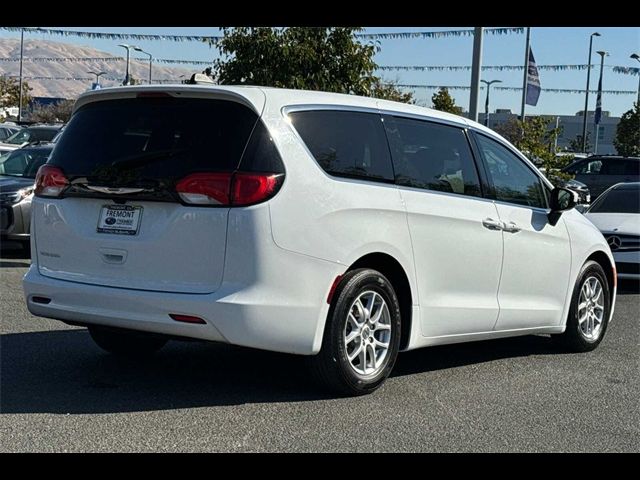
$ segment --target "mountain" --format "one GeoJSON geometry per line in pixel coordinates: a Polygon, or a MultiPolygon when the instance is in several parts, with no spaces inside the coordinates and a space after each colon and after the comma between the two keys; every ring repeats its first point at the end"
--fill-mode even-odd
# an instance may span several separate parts
{"type": "MultiPolygon", "coordinates": [[[[125,76],[126,60],[114,61],[29,61],[30,58],[101,58],[118,56],[86,46],[80,46],[67,43],[42,40],[24,40],[23,77],[32,89],[31,95],[37,97],[75,98],[90,88],[95,76],[86,72],[106,72],[99,78],[103,87],[121,84],[125,76]],[[64,77],[64,80],[31,79],[27,77],[64,77]]],[[[19,61],[14,61],[20,57],[20,39],[0,39],[0,75],[19,76],[19,61]]],[[[195,67],[191,69],[169,67],[154,63],[152,70],[152,81],[174,81],[178,83],[203,69],[195,67]]],[[[148,80],[148,61],[130,60],[130,76],[144,84],[148,80]]],[[[132,51],[132,57],[139,53],[132,51]]],[[[123,49],[123,55],[127,55],[123,49]]]]}

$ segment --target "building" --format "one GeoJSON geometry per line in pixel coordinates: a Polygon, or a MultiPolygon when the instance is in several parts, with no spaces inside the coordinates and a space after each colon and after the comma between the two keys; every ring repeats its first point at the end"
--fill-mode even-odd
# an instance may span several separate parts
{"type": "MultiPolygon", "coordinates": [[[[579,111],[574,115],[544,115],[542,116],[550,121],[550,128],[561,127],[561,133],[558,137],[557,142],[558,149],[562,151],[568,149],[571,141],[582,135],[583,121],[583,111],[579,111]]],[[[617,152],[613,143],[620,117],[611,117],[609,111],[603,111],[602,114],[598,137],[598,154],[616,154],[617,152]]],[[[489,128],[494,129],[500,125],[513,119],[517,119],[519,115],[513,113],[508,109],[498,109],[493,113],[489,113],[489,128]]],[[[595,138],[594,111],[588,111],[587,124],[587,137],[591,146],[590,154],[594,152],[595,138]]],[[[479,113],[479,122],[486,125],[486,113],[479,113]]]]}

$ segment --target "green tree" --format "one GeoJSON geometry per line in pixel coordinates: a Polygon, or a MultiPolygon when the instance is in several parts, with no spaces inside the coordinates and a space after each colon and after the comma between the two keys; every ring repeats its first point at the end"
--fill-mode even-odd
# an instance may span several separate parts
{"type": "Polygon", "coordinates": [[[568,150],[572,152],[576,152],[585,153],[592,149],[592,146],[590,142],[590,132],[587,132],[584,152],[583,150],[582,143],[583,137],[579,133],[574,139],[569,142],[568,150]]]}
{"type": "Polygon", "coordinates": [[[70,119],[75,100],[62,100],[62,101],[49,105],[37,105],[31,112],[29,116],[30,120],[35,122],[50,123],[66,123],[70,119]]]}
{"type": "Polygon", "coordinates": [[[261,27],[224,27],[223,38],[216,44],[222,58],[215,60],[213,74],[220,84],[235,84],[258,85],[285,88],[315,90],[361,95],[403,101],[412,101],[412,95],[400,92],[393,84],[387,84],[373,74],[377,66],[372,58],[378,49],[375,45],[361,44],[354,35],[362,29],[349,27],[295,27],[283,28],[261,27]]]}
{"type": "MultiPolygon", "coordinates": [[[[17,79],[4,76],[0,76],[0,109],[11,107],[17,107],[19,102],[20,88],[19,80],[17,79]]],[[[31,100],[30,92],[32,89],[27,82],[23,81],[23,89],[22,106],[24,110],[31,100]]]]}
{"type": "Polygon", "coordinates": [[[495,131],[508,140],[542,170],[551,182],[557,185],[570,178],[570,176],[559,171],[571,162],[573,156],[558,156],[555,146],[555,137],[561,133],[561,128],[550,128],[552,121],[541,117],[528,117],[525,122],[515,118],[496,127],[495,131]]]}
{"type": "Polygon", "coordinates": [[[433,108],[437,110],[452,113],[458,115],[462,115],[462,108],[455,105],[455,101],[449,93],[447,88],[441,87],[432,97],[433,108]]]}
{"type": "Polygon", "coordinates": [[[613,143],[619,155],[628,156],[640,156],[640,106],[638,102],[634,102],[633,108],[623,114],[617,127],[616,136],[613,143]]]}

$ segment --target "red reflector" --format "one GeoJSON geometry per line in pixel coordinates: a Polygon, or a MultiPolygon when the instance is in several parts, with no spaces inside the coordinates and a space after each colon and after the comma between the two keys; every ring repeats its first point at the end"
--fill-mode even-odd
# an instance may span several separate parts
{"type": "Polygon", "coordinates": [[[615,262],[612,267],[613,271],[613,284],[614,288],[617,288],[617,270],[615,264],[615,262]]]}
{"type": "Polygon", "coordinates": [[[59,197],[69,182],[64,173],[60,168],[45,164],[40,167],[37,173],[35,183],[34,194],[38,196],[47,197],[59,197]]]}
{"type": "Polygon", "coordinates": [[[278,187],[280,175],[266,174],[242,173],[238,172],[234,176],[232,199],[232,205],[248,205],[258,203],[271,197],[278,187]]]}
{"type": "Polygon", "coordinates": [[[173,314],[169,314],[169,315],[173,320],[181,322],[197,324],[206,324],[206,321],[199,317],[191,316],[187,315],[173,314]]]}
{"type": "Polygon", "coordinates": [[[229,205],[229,200],[230,186],[232,177],[232,173],[197,173],[188,176],[179,181],[176,185],[176,189],[183,201],[193,204],[214,204],[229,205]]]}
{"type": "Polygon", "coordinates": [[[335,279],[329,291],[327,298],[327,304],[331,304],[334,294],[343,276],[344,275],[338,275],[335,279]]]}

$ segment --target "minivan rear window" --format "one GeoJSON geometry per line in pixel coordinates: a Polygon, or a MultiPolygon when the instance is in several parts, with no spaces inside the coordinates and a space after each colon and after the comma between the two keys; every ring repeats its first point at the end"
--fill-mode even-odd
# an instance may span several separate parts
{"type": "Polygon", "coordinates": [[[392,163],[381,118],[378,114],[345,111],[318,110],[291,112],[289,116],[296,130],[320,166],[328,173],[339,176],[360,177],[390,181],[394,179],[392,163]]]}
{"type": "Polygon", "coordinates": [[[68,178],[86,177],[88,181],[104,184],[133,185],[140,181],[157,180],[167,180],[173,182],[191,173],[216,171],[222,172],[235,170],[238,166],[245,147],[258,118],[257,114],[247,107],[235,102],[210,99],[159,97],[98,101],[86,105],[75,113],[65,129],[53,152],[49,163],[62,168],[68,178]]]}

